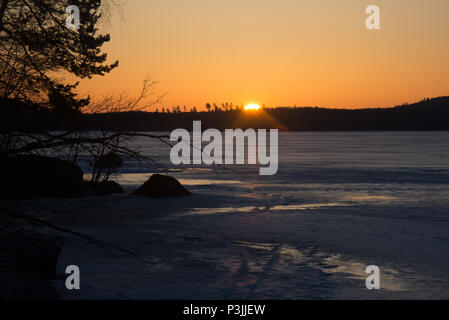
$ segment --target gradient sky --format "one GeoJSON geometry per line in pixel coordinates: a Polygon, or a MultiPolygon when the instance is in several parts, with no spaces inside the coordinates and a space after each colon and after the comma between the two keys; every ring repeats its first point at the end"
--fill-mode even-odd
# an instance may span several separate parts
{"type": "Polygon", "coordinates": [[[449,0],[443,0],[253,0],[128,0],[125,7],[125,18],[122,24],[117,18],[105,31],[111,33],[112,41],[103,48],[111,60],[120,59],[120,66],[109,75],[82,81],[79,92],[96,96],[107,93],[125,91],[135,95],[147,73],[159,82],[157,92],[170,92],[164,99],[164,106],[181,105],[203,107],[206,102],[232,102],[236,104],[255,102],[269,106],[378,107],[395,105],[431,97],[449,94],[449,0]],[[365,26],[365,8],[372,3],[381,8],[381,31],[368,31],[365,26]]]}

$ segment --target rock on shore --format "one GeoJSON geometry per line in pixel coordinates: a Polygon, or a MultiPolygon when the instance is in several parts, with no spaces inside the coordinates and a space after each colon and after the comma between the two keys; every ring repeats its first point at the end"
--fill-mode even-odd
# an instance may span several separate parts
{"type": "Polygon", "coordinates": [[[140,196],[158,198],[173,197],[177,197],[190,196],[191,194],[188,190],[183,187],[179,181],[172,177],[158,174],[153,174],[148,181],[143,184],[140,188],[136,190],[133,194],[140,196]]]}

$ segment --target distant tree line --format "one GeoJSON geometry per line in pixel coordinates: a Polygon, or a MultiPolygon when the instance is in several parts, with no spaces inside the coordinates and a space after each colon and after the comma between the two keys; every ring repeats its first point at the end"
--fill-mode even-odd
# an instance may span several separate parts
{"type": "MultiPolygon", "coordinates": [[[[202,110],[208,112],[222,112],[239,110],[243,109],[243,105],[234,104],[232,103],[226,102],[221,104],[213,103],[206,103],[202,110]]],[[[177,105],[178,106],[173,106],[169,107],[165,106],[156,108],[154,113],[173,113],[171,114],[180,113],[193,113],[202,112],[196,106],[190,107],[186,107],[185,105],[181,106],[177,105]]]]}
{"type": "MultiPolygon", "coordinates": [[[[254,112],[248,112],[239,107],[230,108],[230,103],[227,110],[220,108],[214,109],[212,103],[210,111],[197,111],[195,107],[184,112],[184,108],[175,108],[175,112],[149,112],[139,111],[111,112],[84,114],[77,118],[77,125],[87,130],[168,131],[180,128],[191,129],[193,120],[201,120],[204,128],[216,128],[220,129],[235,128],[277,128],[281,130],[300,131],[351,131],[390,130],[449,130],[449,97],[439,97],[434,99],[426,98],[419,102],[390,108],[338,109],[331,109],[315,107],[287,107],[267,108],[254,112]]],[[[67,128],[71,124],[70,120],[61,121],[60,116],[50,111],[38,111],[32,107],[24,105],[8,108],[0,108],[4,113],[0,117],[0,123],[2,127],[19,128],[30,130],[67,128]],[[23,115],[28,113],[33,115],[24,119],[23,115]],[[8,115],[4,112],[10,109],[8,115]]]]}

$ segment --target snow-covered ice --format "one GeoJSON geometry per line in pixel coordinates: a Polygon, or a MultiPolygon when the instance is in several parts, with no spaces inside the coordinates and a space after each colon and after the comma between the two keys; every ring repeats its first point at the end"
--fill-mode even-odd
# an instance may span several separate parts
{"type": "MultiPolygon", "coordinates": [[[[126,195],[50,201],[54,213],[44,215],[50,221],[133,251],[140,255],[135,257],[114,251],[114,256],[85,241],[65,236],[65,244],[58,268],[63,274],[66,265],[79,265],[81,272],[81,291],[67,291],[61,281],[55,281],[63,299],[356,299],[449,298],[449,132],[311,133],[280,133],[279,173],[272,177],[258,176],[258,166],[232,166],[233,171],[207,167],[177,168],[169,164],[169,149],[157,142],[140,139],[132,143],[170,169],[169,173],[180,180],[195,196],[173,199],[147,199],[126,195]],[[365,268],[370,265],[379,265],[381,273],[381,290],[367,290],[365,268]]],[[[115,178],[130,192],[155,172],[161,172],[154,165],[125,161],[125,168],[115,178]]]]}

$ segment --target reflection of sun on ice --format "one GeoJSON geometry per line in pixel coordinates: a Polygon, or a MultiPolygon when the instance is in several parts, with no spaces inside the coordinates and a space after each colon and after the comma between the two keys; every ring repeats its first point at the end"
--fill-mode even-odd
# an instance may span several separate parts
{"type": "Polygon", "coordinates": [[[260,106],[256,104],[249,104],[245,106],[244,109],[245,110],[247,111],[252,110],[259,110],[260,108],[260,106]]]}

